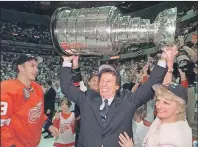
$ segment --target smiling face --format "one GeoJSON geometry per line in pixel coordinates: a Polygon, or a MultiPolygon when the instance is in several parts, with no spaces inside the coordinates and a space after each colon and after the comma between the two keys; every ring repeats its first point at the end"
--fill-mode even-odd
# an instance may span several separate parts
{"type": "Polygon", "coordinates": [[[99,88],[100,94],[102,98],[107,99],[114,97],[116,94],[116,92],[119,88],[119,86],[116,81],[116,76],[112,74],[114,73],[109,72],[104,72],[106,73],[102,73],[99,83],[99,88]]]}
{"type": "Polygon", "coordinates": [[[161,86],[154,87],[156,99],[156,103],[157,117],[163,122],[169,123],[171,122],[175,122],[180,120],[183,121],[186,119],[186,104],[184,100],[173,93],[164,86],[161,85],[161,86]]]}
{"type": "Polygon", "coordinates": [[[20,74],[27,78],[27,80],[31,81],[35,81],[38,74],[38,63],[37,61],[33,59],[33,60],[28,61],[21,65],[18,65],[19,74],[20,74]]]}
{"type": "Polygon", "coordinates": [[[171,121],[177,120],[177,116],[178,110],[177,103],[175,101],[171,101],[164,99],[166,98],[161,97],[157,97],[156,100],[156,101],[157,117],[162,120],[171,121]]]}

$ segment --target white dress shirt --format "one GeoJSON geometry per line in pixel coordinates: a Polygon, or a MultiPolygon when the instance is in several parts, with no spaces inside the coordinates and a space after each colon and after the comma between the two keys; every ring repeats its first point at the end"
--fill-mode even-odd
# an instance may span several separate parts
{"type": "MultiPolygon", "coordinates": [[[[102,111],[105,106],[105,104],[104,100],[106,99],[102,98],[102,103],[100,107],[100,111],[101,109],[102,111]]],[[[110,106],[114,98],[114,97],[107,99],[108,101],[108,106],[110,106]]]]}
{"type": "MultiPolygon", "coordinates": [[[[105,103],[104,100],[106,99],[102,98],[102,103],[100,107],[100,111],[101,110],[105,107],[105,103]]],[[[114,97],[107,99],[108,101],[108,105],[110,106],[114,98],[114,97]]],[[[104,145],[100,146],[103,147],[103,146],[104,145]]]]}

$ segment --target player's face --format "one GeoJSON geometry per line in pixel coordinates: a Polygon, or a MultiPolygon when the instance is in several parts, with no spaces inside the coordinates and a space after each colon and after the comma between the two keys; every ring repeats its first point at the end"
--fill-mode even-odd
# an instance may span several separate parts
{"type": "Polygon", "coordinates": [[[96,91],[98,91],[99,87],[99,77],[97,76],[93,76],[89,82],[90,88],[91,89],[92,89],[96,91]]]}
{"type": "Polygon", "coordinates": [[[24,63],[23,68],[22,66],[22,71],[24,75],[25,76],[26,76],[28,80],[32,81],[36,81],[35,80],[38,74],[38,62],[35,60],[31,60],[29,61],[24,63]]]}

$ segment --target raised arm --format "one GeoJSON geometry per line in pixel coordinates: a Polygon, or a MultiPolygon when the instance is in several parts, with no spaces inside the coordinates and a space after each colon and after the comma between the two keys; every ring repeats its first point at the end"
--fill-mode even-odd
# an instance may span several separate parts
{"type": "Polygon", "coordinates": [[[146,82],[141,86],[133,93],[132,94],[130,98],[132,103],[136,103],[136,106],[137,108],[149,101],[149,100],[153,98],[154,94],[153,89],[152,91],[152,86],[158,83],[162,83],[162,82],[167,71],[167,68],[161,67],[160,65],[156,65],[153,70],[150,76],[149,77],[148,81],[146,82]]]}
{"type": "Polygon", "coordinates": [[[63,63],[63,67],[61,67],[60,72],[60,82],[62,93],[65,94],[65,95],[68,99],[72,101],[78,105],[82,102],[85,97],[85,93],[78,88],[74,86],[72,78],[72,65],[71,61],[72,61],[74,65],[78,59],[78,57],[73,55],[74,56],[67,56],[69,57],[64,56],[63,58],[64,62],[63,63]]]}
{"type": "Polygon", "coordinates": [[[173,67],[172,69],[168,69],[168,70],[165,76],[163,81],[163,85],[168,86],[171,84],[173,75],[173,67]]]}
{"type": "Polygon", "coordinates": [[[173,68],[173,66],[174,60],[178,52],[176,46],[172,46],[174,47],[167,47],[163,48],[162,58],[158,61],[158,63],[154,68],[149,77],[148,81],[143,84],[143,85],[138,88],[136,92],[132,93],[130,100],[131,102],[136,104],[136,108],[137,108],[149,101],[149,100],[153,98],[154,94],[153,89],[152,91],[152,86],[159,83],[162,83],[166,74],[168,70],[172,70],[173,68]]]}

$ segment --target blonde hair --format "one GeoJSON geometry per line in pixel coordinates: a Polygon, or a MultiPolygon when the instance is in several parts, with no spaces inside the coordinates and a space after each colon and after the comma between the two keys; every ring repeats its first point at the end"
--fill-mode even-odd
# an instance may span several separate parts
{"type": "Polygon", "coordinates": [[[159,97],[163,97],[166,100],[170,101],[174,101],[176,103],[178,112],[177,112],[176,116],[177,114],[178,121],[182,121],[186,120],[186,104],[184,100],[177,96],[167,89],[167,87],[163,85],[153,85],[155,86],[154,88],[155,92],[155,96],[159,98],[159,97]]]}

